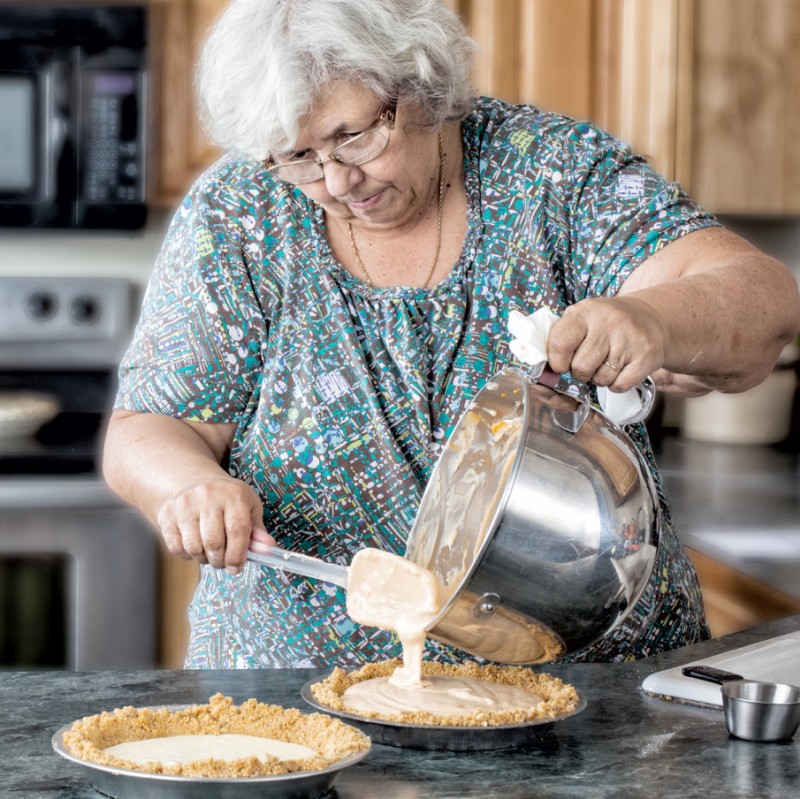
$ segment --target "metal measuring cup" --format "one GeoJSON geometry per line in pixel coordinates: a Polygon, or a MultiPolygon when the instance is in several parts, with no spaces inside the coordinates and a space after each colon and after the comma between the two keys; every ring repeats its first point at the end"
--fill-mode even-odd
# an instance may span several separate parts
{"type": "Polygon", "coordinates": [[[687,676],[721,684],[722,701],[727,730],[733,736],[746,740],[764,742],[789,740],[794,735],[800,723],[800,687],[780,683],[764,682],[748,680],[737,674],[708,666],[697,665],[684,667],[681,672],[687,676]]]}

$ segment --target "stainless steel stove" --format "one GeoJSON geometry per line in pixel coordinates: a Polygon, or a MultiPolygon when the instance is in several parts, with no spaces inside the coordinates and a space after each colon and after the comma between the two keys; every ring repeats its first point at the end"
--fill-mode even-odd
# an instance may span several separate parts
{"type": "Polygon", "coordinates": [[[59,408],[57,414],[32,432],[4,425],[0,437],[0,668],[58,668],[71,669],[144,668],[156,665],[158,539],[137,513],[117,500],[101,479],[99,466],[103,424],[113,400],[117,365],[132,331],[132,287],[127,280],[110,278],[45,278],[0,276],[0,397],[21,402],[23,419],[25,403],[32,397],[47,397],[59,408]]]}

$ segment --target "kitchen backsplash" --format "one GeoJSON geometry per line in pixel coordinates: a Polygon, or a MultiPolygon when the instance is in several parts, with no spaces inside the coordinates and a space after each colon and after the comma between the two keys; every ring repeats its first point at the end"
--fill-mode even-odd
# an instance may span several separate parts
{"type": "Polygon", "coordinates": [[[7,276],[78,277],[121,277],[129,279],[140,291],[146,284],[169,223],[171,213],[152,211],[146,228],[142,231],[131,232],[125,231],[104,232],[96,231],[3,231],[0,235],[0,275],[7,276]]]}

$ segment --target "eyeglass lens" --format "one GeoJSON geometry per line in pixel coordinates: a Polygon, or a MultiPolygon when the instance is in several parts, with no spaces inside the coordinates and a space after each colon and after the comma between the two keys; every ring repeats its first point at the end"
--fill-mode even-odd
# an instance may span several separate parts
{"type": "Polygon", "coordinates": [[[320,162],[312,160],[305,160],[292,163],[276,164],[270,169],[282,180],[294,183],[302,183],[314,181],[322,178],[324,174],[322,164],[329,160],[347,166],[357,166],[377,157],[387,148],[390,136],[390,128],[382,121],[380,124],[354,137],[348,141],[331,150],[327,158],[320,162]]]}

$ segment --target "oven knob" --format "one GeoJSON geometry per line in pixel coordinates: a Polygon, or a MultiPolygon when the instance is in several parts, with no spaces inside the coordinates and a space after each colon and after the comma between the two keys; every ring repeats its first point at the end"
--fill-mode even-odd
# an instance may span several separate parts
{"type": "Polygon", "coordinates": [[[77,324],[86,325],[93,324],[100,316],[101,307],[99,302],[93,297],[86,295],[82,295],[73,299],[69,308],[69,315],[73,322],[77,324]]]}
{"type": "Polygon", "coordinates": [[[58,306],[58,301],[55,295],[45,290],[40,290],[32,293],[25,300],[25,308],[29,316],[33,319],[39,321],[44,321],[53,317],[57,310],[58,306]]]}

